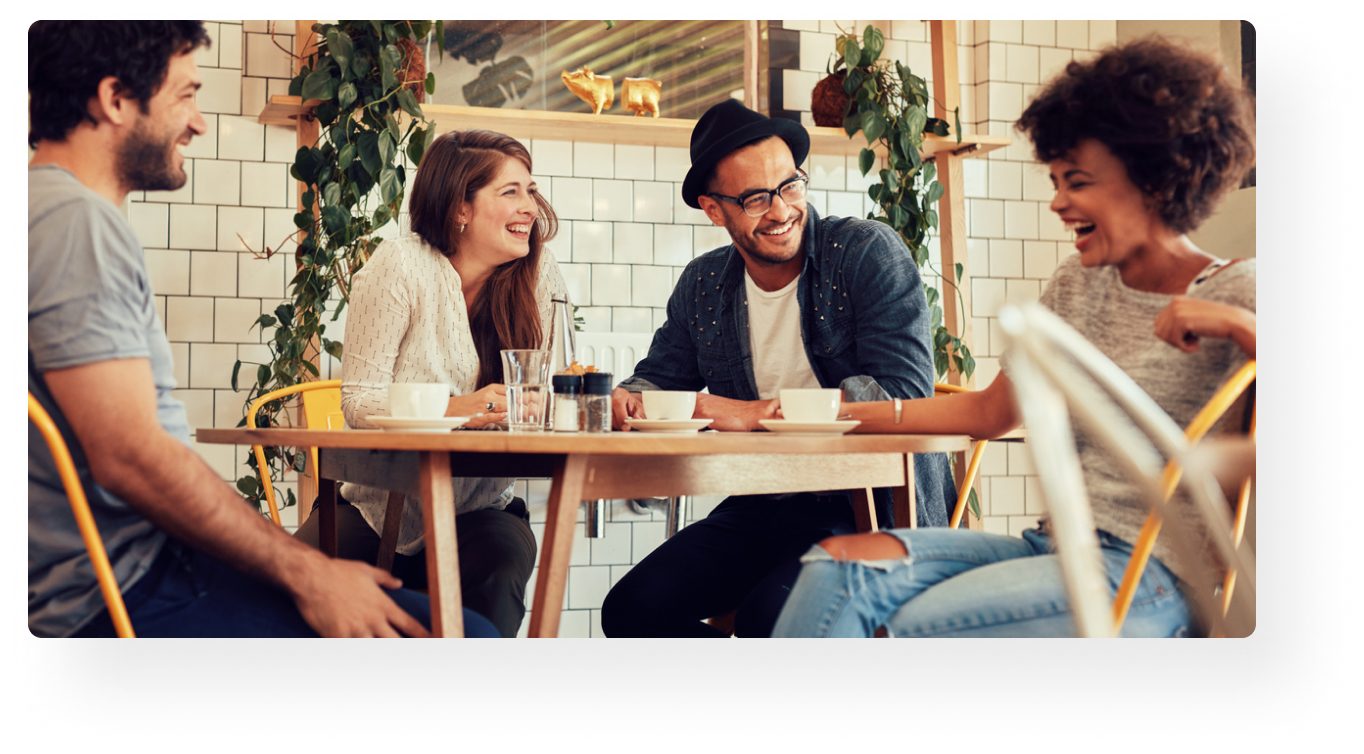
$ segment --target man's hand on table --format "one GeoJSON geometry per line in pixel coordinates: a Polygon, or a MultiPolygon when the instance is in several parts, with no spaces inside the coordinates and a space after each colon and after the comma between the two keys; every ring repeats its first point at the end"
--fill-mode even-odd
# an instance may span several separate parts
{"type": "Polygon", "coordinates": [[[323,637],[338,638],[398,637],[402,635],[418,638],[429,638],[430,634],[418,621],[399,607],[381,588],[396,589],[401,587],[401,580],[382,570],[359,561],[321,557],[313,559],[289,585],[296,604],[306,622],[323,637]]]}
{"type": "Polygon", "coordinates": [[[613,429],[620,431],[626,431],[630,429],[626,424],[627,419],[642,419],[646,418],[640,393],[629,392],[622,388],[615,388],[612,392],[612,421],[613,429]]]}
{"type": "Polygon", "coordinates": [[[722,431],[750,431],[762,429],[760,421],[777,418],[778,399],[746,401],[721,397],[703,393],[698,393],[694,418],[712,419],[711,429],[722,431]]]}

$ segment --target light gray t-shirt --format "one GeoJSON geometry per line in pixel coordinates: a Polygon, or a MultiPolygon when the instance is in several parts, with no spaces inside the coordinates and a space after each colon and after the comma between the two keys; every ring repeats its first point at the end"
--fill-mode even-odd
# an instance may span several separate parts
{"type": "MultiPolygon", "coordinates": [[[[1062,318],[1116,364],[1183,429],[1216,392],[1248,360],[1248,356],[1230,339],[1200,338],[1198,352],[1184,353],[1155,336],[1154,321],[1174,296],[1140,291],[1125,286],[1116,267],[1084,268],[1077,253],[1062,261],[1039,301],[1062,318]]],[[[1076,426],[1076,444],[1097,528],[1135,544],[1148,511],[1137,485],[1129,479],[1109,452],[1076,426]]],[[[1256,307],[1255,259],[1235,260],[1193,285],[1187,296],[1241,307],[1254,312],[1256,307]]],[[[1191,564],[1180,561],[1172,547],[1168,521],[1157,541],[1152,554],[1182,579],[1189,581],[1191,564]]],[[[1172,501],[1184,526],[1195,532],[1195,542],[1207,536],[1187,494],[1179,489],[1172,501]]],[[[1241,430],[1247,398],[1244,394],[1212,429],[1208,435],[1241,430]]]]}
{"type": "MultiPolygon", "coordinates": [[[[170,348],[155,305],[142,249],[133,229],[112,203],[84,186],[72,173],[52,165],[29,168],[28,389],[52,417],[71,452],[120,588],[125,591],[145,573],[168,537],[134,509],[94,483],[84,451],[48,391],[43,372],[115,359],[148,358],[157,392],[158,422],[169,434],[189,446],[189,430],[183,404],[170,395],[175,386],[170,348]]],[[[28,452],[28,601],[30,630],[37,636],[68,636],[82,627],[104,607],[92,567],[50,452],[37,428],[30,421],[28,452]]]]}

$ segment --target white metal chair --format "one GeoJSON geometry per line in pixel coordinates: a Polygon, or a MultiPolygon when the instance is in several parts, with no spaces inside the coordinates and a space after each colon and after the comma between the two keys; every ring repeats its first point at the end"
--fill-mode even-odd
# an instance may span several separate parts
{"type": "MultiPolygon", "coordinates": [[[[1167,414],[1118,367],[1057,316],[1038,304],[1003,307],[998,318],[1011,344],[1011,378],[1015,396],[1034,447],[1047,450],[1034,456],[1079,636],[1115,636],[1119,625],[1110,606],[1100,552],[1070,423],[1071,416],[1110,450],[1125,472],[1138,481],[1153,512],[1170,521],[1162,481],[1169,466],[1161,457],[1185,470],[1179,481],[1189,492],[1196,512],[1206,526],[1216,552],[1240,578],[1240,587],[1224,606],[1216,596],[1223,582],[1223,575],[1195,568],[1189,596],[1198,617],[1212,635],[1246,636],[1254,629],[1255,559],[1248,547],[1239,547],[1226,501],[1215,481],[1198,466],[1190,467],[1192,442],[1167,414]]],[[[1202,547],[1182,526],[1166,526],[1176,550],[1190,555],[1187,562],[1200,563],[1202,547]]]]}

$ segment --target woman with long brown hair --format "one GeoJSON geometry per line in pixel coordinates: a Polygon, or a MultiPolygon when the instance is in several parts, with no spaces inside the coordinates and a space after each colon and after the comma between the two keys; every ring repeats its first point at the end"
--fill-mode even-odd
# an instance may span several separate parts
{"type": "MultiPolygon", "coordinates": [[[[353,281],[342,366],[342,405],[348,427],[374,428],[368,417],[389,415],[388,386],[394,383],[446,383],[451,387],[446,416],[471,416],[470,429],[505,419],[506,405],[500,350],[543,348],[551,319],[552,299],[568,300],[565,283],[555,260],[542,246],[557,232],[557,218],[531,177],[531,157],[522,143],[500,133],[472,130],[448,132],[436,138],[421,160],[409,197],[410,233],[382,243],[353,281]]],[[[454,478],[463,605],[489,618],[505,638],[515,636],[524,615],[524,594],[534,563],[536,549],[524,501],[513,496],[513,478],[454,478]]],[[[375,562],[385,518],[387,491],[355,484],[342,484],[337,519],[339,557],[375,562]]],[[[404,503],[393,571],[408,587],[423,588],[426,582],[421,500],[409,496],[404,503]]],[[[309,517],[297,535],[316,546],[318,539],[316,517],[309,517]]]]}

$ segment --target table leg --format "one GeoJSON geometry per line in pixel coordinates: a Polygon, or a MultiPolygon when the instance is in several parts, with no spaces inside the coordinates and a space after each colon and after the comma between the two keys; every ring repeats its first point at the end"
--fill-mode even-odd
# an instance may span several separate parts
{"type": "Polygon", "coordinates": [[[858,533],[878,532],[878,524],[874,506],[874,500],[871,488],[855,488],[851,490],[852,496],[852,505],[858,533]]]}
{"type": "Polygon", "coordinates": [[[893,500],[895,524],[896,528],[917,528],[917,509],[915,479],[914,458],[913,454],[905,454],[904,458],[905,468],[905,486],[893,488],[893,500]]]}
{"type": "Polygon", "coordinates": [[[588,455],[568,455],[554,470],[548,504],[546,525],[528,632],[530,638],[556,638],[558,633],[578,509],[583,499],[583,491],[588,455]]]}
{"type": "MultiPolygon", "coordinates": [[[[319,550],[329,557],[336,557],[338,551],[336,518],[337,514],[337,481],[319,477],[318,489],[319,503],[318,509],[319,521],[319,550]]],[[[298,505],[302,506],[304,502],[300,500],[298,505]]]]}
{"type": "Polygon", "coordinates": [[[431,607],[432,635],[436,637],[463,637],[462,607],[455,521],[455,509],[449,452],[424,451],[419,454],[419,470],[424,526],[428,587],[431,607]]]}

